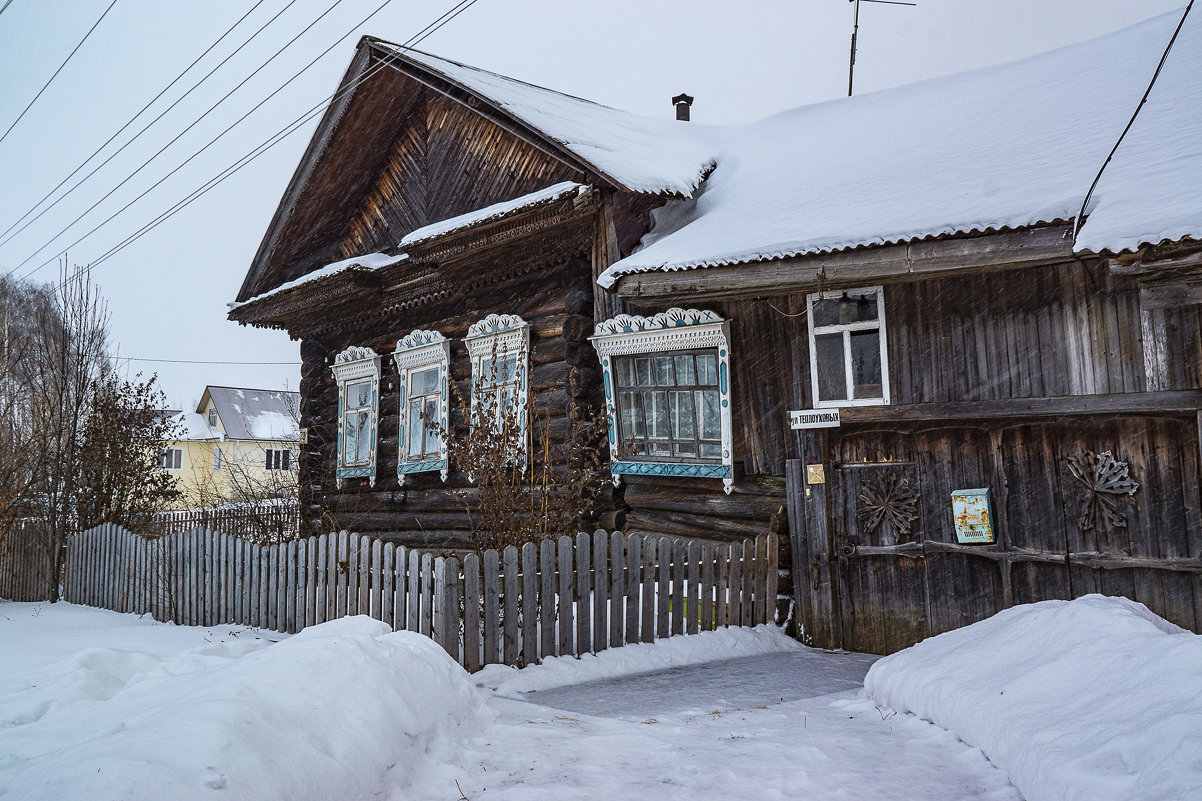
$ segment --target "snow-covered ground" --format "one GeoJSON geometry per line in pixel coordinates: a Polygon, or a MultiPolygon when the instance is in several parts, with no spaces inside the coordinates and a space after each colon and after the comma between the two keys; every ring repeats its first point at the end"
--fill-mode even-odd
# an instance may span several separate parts
{"type": "MultiPolygon", "coordinates": [[[[1097,607],[1091,615],[1068,603],[1076,627],[1101,626],[1109,646],[1089,650],[1094,672],[1148,674],[1157,659],[1134,660],[1118,641],[1171,655],[1162,665],[1178,684],[1162,681],[1161,705],[1142,714],[1136,725],[1152,732],[1132,751],[1117,745],[1098,753],[1092,776],[1086,751],[1150,695],[1119,704],[1097,694],[1141,685],[1133,674],[1117,684],[1083,673],[1053,680],[1064,664],[1035,655],[1086,647],[1086,633],[1057,642],[1041,635],[1040,619],[1070,625],[1038,607],[1020,607],[977,626],[930,641],[872,668],[869,697],[861,684],[875,657],[807,649],[771,628],[717,632],[609,651],[586,659],[558,659],[520,671],[496,666],[470,677],[429,641],[361,617],[334,621],[291,637],[237,627],[186,628],[78,606],[0,602],[0,799],[450,799],[915,799],[1021,799],[1006,773],[986,758],[1022,777],[1022,765],[1010,763],[1013,742],[1077,743],[1077,752],[1053,751],[1068,767],[1060,778],[1044,768],[1027,798],[1096,798],[1097,776],[1109,782],[1119,767],[1139,775],[1153,739],[1163,747],[1155,789],[1175,788],[1199,770],[1202,722],[1189,711],[1199,703],[1196,634],[1178,634],[1126,602],[1082,599],[1097,607]],[[1102,688],[1054,720],[1052,696],[1012,689],[1061,689],[1065,682],[1102,688]],[[1025,683],[1015,678],[1031,660],[1036,678],[1025,683]],[[1159,638],[1122,615],[1135,616],[1162,634],[1159,638]],[[999,686],[1015,701],[1005,704],[990,696],[999,686]],[[888,707],[914,709],[938,725],[888,707]]],[[[1184,798],[1190,795],[1142,794],[1128,782],[1117,798],[1184,798]]]]}

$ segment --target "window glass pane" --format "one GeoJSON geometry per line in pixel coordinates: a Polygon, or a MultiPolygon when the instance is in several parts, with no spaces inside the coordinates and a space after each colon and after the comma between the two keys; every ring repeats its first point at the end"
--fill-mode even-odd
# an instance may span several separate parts
{"type": "Polygon", "coordinates": [[[619,403],[621,426],[620,432],[623,444],[629,444],[630,438],[641,438],[646,436],[643,413],[642,393],[630,391],[619,393],[619,403]]]}
{"type": "Polygon", "coordinates": [[[843,333],[835,333],[815,336],[815,356],[817,368],[819,401],[823,401],[847,399],[846,377],[844,361],[843,333]]]}
{"type": "Polygon", "coordinates": [[[880,330],[850,332],[851,343],[852,375],[855,398],[882,398],[882,368],[880,354],[880,330]]]}
{"type": "Polygon", "coordinates": [[[357,441],[356,462],[361,463],[368,463],[370,456],[370,446],[369,413],[365,411],[360,411],[357,417],[357,441]]]}
{"type": "Polygon", "coordinates": [[[655,359],[655,373],[656,385],[663,387],[671,386],[675,383],[673,379],[673,358],[670,356],[657,356],[655,359]]]}
{"type": "Polygon", "coordinates": [[[344,464],[350,464],[354,463],[357,451],[358,433],[356,425],[356,421],[358,417],[358,413],[353,412],[345,416],[344,425],[344,464]]]}
{"type": "Polygon", "coordinates": [[[430,397],[425,400],[425,415],[428,421],[424,425],[424,453],[429,454],[437,454],[441,446],[441,440],[439,434],[430,424],[439,422],[438,409],[439,400],[434,397],[430,397]]]}
{"type": "Polygon", "coordinates": [[[363,381],[349,385],[347,392],[347,408],[350,409],[362,408],[370,406],[371,400],[371,381],[363,381]]]}
{"type": "Polygon", "coordinates": [[[691,457],[695,458],[697,455],[697,445],[694,443],[690,443],[686,444],[677,444],[673,446],[674,455],[680,457],[691,457]]]}
{"type": "Polygon", "coordinates": [[[637,386],[653,386],[652,375],[652,367],[650,358],[638,358],[634,360],[635,362],[635,378],[637,386]]]}
{"type": "Polygon", "coordinates": [[[697,381],[694,360],[692,355],[675,356],[675,362],[676,384],[682,386],[696,385],[697,381]]]}
{"type": "Polygon", "coordinates": [[[706,390],[694,392],[697,409],[697,414],[700,425],[699,439],[721,441],[721,428],[719,408],[719,393],[715,390],[706,390]]]}
{"type": "Polygon", "coordinates": [[[652,439],[666,439],[670,438],[668,403],[667,393],[663,392],[643,392],[648,430],[648,437],[652,439]]]}
{"type": "Polygon", "coordinates": [[[718,381],[717,358],[716,354],[711,353],[709,354],[698,354],[696,358],[697,368],[697,383],[704,385],[717,385],[718,381]]]}
{"type": "Polygon", "coordinates": [[[410,397],[413,398],[425,395],[435,394],[438,390],[438,375],[441,369],[437,367],[415,371],[410,374],[411,389],[410,397]]]}
{"type": "Polygon", "coordinates": [[[672,391],[673,438],[691,440],[695,438],[694,409],[693,393],[689,391],[672,391]]]}
{"type": "Polygon", "coordinates": [[[841,325],[877,320],[878,314],[876,292],[851,291],[842,293],[841,297],[816,299],[812,306],[815,327],[841,325]]]}
{"type": "Polygon", "coordinates": [[[633,386],[635,382],[634,367],[634,360],[628,357],[619,357],[615,359],[615,366],[618,386],[623,387],[633,386]]]}
{"type": "Polygon", "coordinates": [[[721,458],[721,448],[720,444],[710,443],[702,443],[698,446],[700,450],[699,454],[701,458],[712,458],[716,459],[721,458]]]}
{"type": "Polygon", "coordinates": [[[407,430],[409,456],[418,456],[422,454],[424,425],[421,416],[423,405],[421,400],[413,401],[412,399],[409,403],[409,410],[407,430]]]}

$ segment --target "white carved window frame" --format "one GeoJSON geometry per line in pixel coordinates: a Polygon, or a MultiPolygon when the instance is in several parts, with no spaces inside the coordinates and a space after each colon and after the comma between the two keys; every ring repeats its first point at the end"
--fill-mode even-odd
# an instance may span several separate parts
{"type": "Polygon", "coordinates": [[[376,480],[379,383],[381,376],[381,357],[372,348],[351,346],[336,355],[334,365],[331,370],[338,385],[338,426],[336,480],[337,487],[342,488],[345,478],[367,478],[370,486],[374,487],[376,480]],[[369,458],[367,464],[345,465],[345,451],[344,410],[347,406],[347,392],[350,385],[366,379],[371,380],[371,411],[368,429],[369,445],[369,458]]]}
{"type": "Polygon", "coordinates": [[[609,432],[612,480],[616,487],[620,484],[622,475],[657,475],[722,479],[724,492],[730,494],[734,483],[730,381],[729,322],[712,311],[673,308],[652,316],[619,315],[596,325],[591,341],[601,362],[609,432]],[[700,349],[715,349],[718,358],[721,440],[721,461],[709,463],[683,463],[642,458],[625,460],[617,458],[618,399],[613,357],[700,349]]]}
{"type": "Polygon", "coordinates": [[[447,480],[449,471],[447,436],[449,432],[449,398],[448,394],[450,343],[440,332],[428,330],[415,330],[399,340],[392,356],[399,376],[398,481],[403,486],[409,474],[439,471],[442,482],[447,480]],[[441,427],[440,446],[436,458],[431,458],[428,454],[414,458],[409,455],[409,438],[413,432],[409,430],[408,406],[411,374],[429,368],[436,365],[439,370],[438,378],[439,398],[437,419],[432,421],[441,427]]]}
{"type": "Polygon", "coordinates": [[[808,294],[806,299],[812,399],[814,408],[829,408],[883,405],[890,405],[890,384],[884,294],[884,286],[857,287],[808,294]],[[850,334],[855,331],[879,331],[879,342],[882,388],[882,396],[871,398],[855,398],[852,360],[850,346],[850,334]],[[844,340],[845,399],[820,400],[818,374],[816,335],[842,333],[844,340]],[[825,326],[814,326],[813,303],[820,299],[838,299],[848,293],[875,293],[877,308],[877,320],[825,326]]]}
{"type": "Polygon", "coordinates": [[[517,407],[517,418],[521,427],[522,452],[515,457],[524,460],[526,455],[528,426],[527,391],[530,375],[530,324],[517,315],[503,314],[491,314],[470,326],[464,341],[468,348],[472,366],[471,395],[471,419],[476,420],[477,399],[477,387],[488,377],[481,375],[483,361],[495,355],[517,355],[516,370],[518,378],[515,389],[517,407]]]}

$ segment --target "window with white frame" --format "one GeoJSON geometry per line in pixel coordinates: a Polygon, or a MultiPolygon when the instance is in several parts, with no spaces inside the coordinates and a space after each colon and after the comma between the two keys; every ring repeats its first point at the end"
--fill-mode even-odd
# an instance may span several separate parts
{"type": "Polygon", "coordinates": [[[285,449],[265,449],[265,469],[268,471],[287,471],[291,469],[291,454],[289,450],[285,449]]]}
{"type": "Polygon", "coordinates": [[[472,362],[472,412],[473,422],[482,416],[491,418],[493,427],[499,431],[511,420],[518,426],[524,450],[527,408],[526,390],[529,370],[529,325],[520,316],[492,314],[471,326],[465,339],[472,362]]]}
{"type": "Polygon", "coordinates": [[[734,485],[729,384],[729,335],[727,322],[713,312],[674,308],[651,317],[622,315],[598,324],[591,339],[601,360],[609,425],[612,476],[617,484],[623,475],[661,475],[723,479],[726,493],[734,485]]]}
{"type": "Polygon", "coordinates": [[[181,448],[165,448],[161,450],[159,466],[163,469],[170,470],[178,470],[182,469],[182,454],[183,452],[181,448]]]}
{"type": "Polygon", "coordinates": [[[440,332],[425,330],[416,330],[399,340],[393,355],[399,377],[399,430],[398,479],[403,486],[408,474],[438,471],[445,482],[448,474],[447,446],[439,432],[448,430],[448,372],[450,343],[440,332]]]}
{"type": "Polygon", "coordinates": [[[887,350],[883,290],[880,286],[809,294],[807,298],[811,379],[815,407],[827,407],[889,404],[889,391],[887,350]]]}
{"type": "Polygon", "coordinates": [[[346,478],[367,478],[373,488],[376,480],[376,447],[378,416],[378,403],[381,357],[371,348],[351,346],[337,355],[332,371],[339,387],[339,410],[336,482],[340,488],[346,478]]]}

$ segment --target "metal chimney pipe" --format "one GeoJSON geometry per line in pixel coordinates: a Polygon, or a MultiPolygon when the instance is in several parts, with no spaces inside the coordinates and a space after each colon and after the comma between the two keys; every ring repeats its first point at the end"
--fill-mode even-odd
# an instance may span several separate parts
{"type": "Polygon", "coordinates": [[[690,121],[690,107],[694,100],[694,98],[684,93],[682,93],[672,98],[672,102],[676,110],[676,119],[680,121],[690,121]]]}

